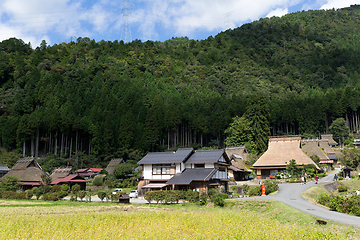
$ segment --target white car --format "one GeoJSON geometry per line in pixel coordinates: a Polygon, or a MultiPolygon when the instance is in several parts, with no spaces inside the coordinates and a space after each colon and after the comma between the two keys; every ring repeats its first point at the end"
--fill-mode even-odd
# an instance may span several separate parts
{"type": "Polygon", "coordinates": [[[122,189],[118,188],[116,189],[114,189],[112,193],[113,194],[115,195],[117,192],[122,191],[122,189]]]}
{"type": "Polygon", "coordinates": [[[138,190],[131,190],[129,196],[131,198],[137,198],[138,196],[138,190]]]}

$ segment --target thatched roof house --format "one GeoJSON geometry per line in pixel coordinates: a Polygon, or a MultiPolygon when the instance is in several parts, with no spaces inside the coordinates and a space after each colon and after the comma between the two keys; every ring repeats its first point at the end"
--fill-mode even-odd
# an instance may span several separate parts
{"type": "Polygon", "coordinates": [[[236,181],[240,181],[247,180],[249,175],[252,171],[247,167],[245,162],[247,157],[248,153],[245,146],[240,146],[236,147],[229,147],[224,150],[231,161],[231,165],[229,168],[229,175],[231,179],[235,179],[236,181]]]}
{"type": "MultiPolygon", "coordinates": [[[[329,158],[325,152],[320,148],[320,141],[317,139],[303,139],[302,142],[302,149],[308,157],[315,156],[315,155],[319,157],[320,161],[320,163],[333,163],[333,161],[329,159],[329,158]]],[[[329,145],[328,147],[330,148],[329,145]]]]}
{"type": "Polygon", "coordinates": [[[322,136],[321,134],[321,139],[324,140],[328,140],[328,144],[332,147],[334,147],[338,145],[338,143],[333,139],[333,135],[331,134],[323,134],[322,136]]]}
{"type": "Polygon", "coordinates": [[[55,180],[59,178],[63,178],[69,176],[71,174],[73,174],[73,171],[71,167],[67,167],[65,168],[60,168],[54,169],[51,175],[49,176],[53,179],[51,180],[55,180]]]}
{"type": "Polygon", "coordinates": [[[107,167],[104,169],[106,170],[108,174],[112,174],[116,166],[120,164],[125,163],[125,161],[121,158],[115,158],[117,159],[112,159],[109,163],[107,167]]]}
{"type": "Polygon", "coordinates": [[[14,176],[18,177],[23,186],[23,188],[26,188],[34,186],[39,186],[41,181],[42,181],[41,176],[41,175],[45,173],[43,170],[34,158],[24,158],[19,160],[18,160],[16,164],[4,177],[7,176],[14,176]]]}
{"type": "Polygon", "coordinates": [[[269,142],[268,150],[256,161],[252,168],[257,170],[257,178],[270,178],[270,176],[274,176],[278,172],[286,169],[287,164],[293,159],[300,165],[314,164],[319,171],[321,169],[302,151],[301,146],[301,136],[286,136],[284,137],[270,137],[269,142]]]}

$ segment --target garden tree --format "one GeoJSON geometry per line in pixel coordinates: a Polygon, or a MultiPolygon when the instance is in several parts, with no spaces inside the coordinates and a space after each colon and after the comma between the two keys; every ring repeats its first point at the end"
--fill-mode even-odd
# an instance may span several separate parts
{"type": "Polygon", "coordinates": [[[42,181],[40,183],[40,192],[41,190],[42,194],[46,194],[46,193],[50,192],[51,188],[51,184],[50,186],[52,180],[50,176],[49,176],[45,173],[44,172],[41,176],[42,181]]]}
{"type": "Polygon", "coordinates": [[[360,150],[355,148],[345,148],[340,152],[342,153],[341,156],[340,160],[342,164],[343,165],[351,167],[355,169],[359,167],[360,165],[360,150]]]}
{"type": "Polygon", "coordinates": [[[338,118],[330,125],[329,129],[330,131],[333,135],[334,140],[339,142],[340,140],[343,144],[343,139],[344,139],[348,138],[349,134],[350,131],[348,125],[347,127],[346,122],[344,118],[338,118]]]}
{"type": "Polygon", "coordinates": [[[0,190],[3,191],[17,191],[21,185],[19,182],[21,180],[15,176],[4,176],[1,181],[0,184],[0,190]]]}
{"type": "Polygon", "coordinates": [[[285,164],[287,164],[286,167],[286,171],[292,176],[298,173],[298,164],[296,164],[296,160],[294,159],[293,159],[289,161],[290,162],[285,164]]]}
{"type": "Polygon", "coordinates": [[[127,177],[128,175],[133,173],[134,169],[135,169],[133,164],[129,163],[125,163],[121,164],[118,164],[115,168],[113,172],[113,175],[118,179],[123,179],[127,177]]]}

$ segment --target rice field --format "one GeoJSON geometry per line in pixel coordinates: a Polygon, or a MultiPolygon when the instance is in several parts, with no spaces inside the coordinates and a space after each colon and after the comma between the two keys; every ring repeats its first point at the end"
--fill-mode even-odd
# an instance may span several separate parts
{"type": "Polygon", "coordinates": [[[349,227],[325,226],[320,226],[310,223],[293,221],[283,217],[279,220],[277,216],[284,212],[268,210],[262,204],[263,213],[247,209],[246,206],[234,204],[230,207],[223,209],[211,207],[204,207],[178,208],[166,207],[166,208],[139,206],[122,206],[111,204],[88,206],[84,204],[71,206],[57,205],[59,206],[4,207],[0,208],[1,213],[0,222],[0,239],[84,239],[88,238],[97,239],[273,239],[358,239],[357,229],[349,227]]]}

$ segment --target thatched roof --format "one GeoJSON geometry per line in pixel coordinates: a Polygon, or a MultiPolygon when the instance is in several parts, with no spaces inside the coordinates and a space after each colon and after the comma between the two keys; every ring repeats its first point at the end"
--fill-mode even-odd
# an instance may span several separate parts
{"type": "Polygon", "coordinates": [[[245,161],[247,157],[248,153],[245,146],[240,146],[236,147],[228,147],[224,150],[230,159],[232,155],[235,154],[236,158],[241,159],[239,158],[243,159],[245,161]],[[240,155],[240,158],[239,157],[240,155]]]}
{"type": "Polygon", "coordinates": [[[117,159],[112,159],[109,163],[107,167],[104,169],[109,173],[107,174],[112,174],[116,166],[122,163],[126,163],[125,162],[122,158],[115,158],[117,159]]]}
{"type": "Polygon", "coordinates": [[[5,176],[15,176],[19,178],[21,182],[40,182],[41,180],[41,176],[44,172],[45,173],[37,162],[34,158],[24,158],[19,160],[16,164],[5,176]]]}
{"type": "Polygon", "coordinates": [[[54,169],[51,175],[49,176],[53,179],[51,180],[55,180],[59,178],[63,178],[69,176],[67,175],[73,174],[73,171],[71,167],[67,167],[65,168],[60,168],[54,169]]]}
{"type": "Polygon", "coordinates": [[[323,149],[324,152],[328,155],[335,155],[335,151],[329,146],[328,140],[320,140],[319,143],[319,147],[323,149]]]}
{"type": "Polygon", "coordinates": [[[289,163],[293,158],[296,162],[296,164],[302,165],[313,164],[319,169],[320,169],[301,149],[301,136],[290,136],[288,137],[270,137],[269,142],[268,150],[259,158],[253,166],[254,169],[269,169],[282,168],[286,168],[287,163],[289,163]]]}
{"type": "Polygon", "coordinates": [[[321,159],[319,160],[329,160],[329,158],[325,152],[319,147],[319,140],[317,139],[308,139],[302,141],[302,149],[305,153],[306,155],[310,157],[316,155],[321,159]]]}
{"type": "Polygon", "coordinates": [[[338,145],[338,144],[335,140],[334,142],[333,135],[331,134],[323,134],[322,136],[321,134],[321,139],[324,140],[328,140],[328,144],[333,145],[338,145]]]}

